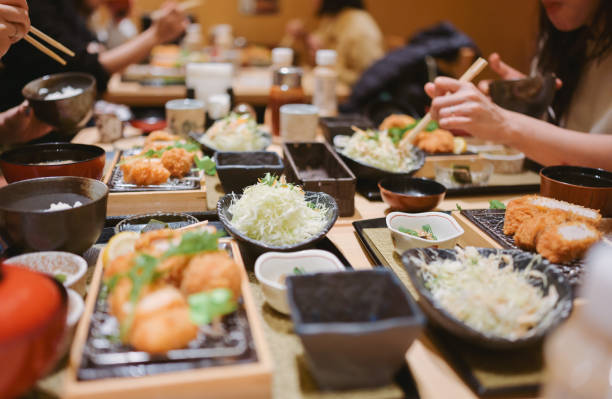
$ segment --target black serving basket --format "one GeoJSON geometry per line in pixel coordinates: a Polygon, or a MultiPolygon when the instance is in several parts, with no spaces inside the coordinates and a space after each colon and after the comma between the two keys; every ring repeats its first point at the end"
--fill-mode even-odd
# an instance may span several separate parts
{"type": "MultiPolygon", "coordinates": [[[[557,303],[548,315],[524,337],[515,340],[494,336],[477,331],[455,317],[439,304],[425,285],[425,281],[418,265],[413,261],[413,257],[420,258],[429,263],[441,259],[455,259],[457,251],[451,250],[428,248],[407,250],[402,256],[402,262],[407,272],[411,282],[419,294],[419,304],[429,320],[455,336],[480,347],[491,349],[515,349],[540,343],[543,338],[570,315],[573,307],[573,292],[568,280],[556,267],[545,260],[536,260],[531,268],[541,272],[547,277],[545,282],[533,279],[530,283],[546,292],[553,285],[559,296],[557,303]]],[[[477,248],[480,254],[487,257],[491,254],[507,254],[513,258],[515,269],[524,270],[537,255],[517,249],[502,250],[487,248],[477,248]]]]}
{"type": "Polygon", "coordinates": [[[283,246],[273,246],[250,238],[235,228],[231,223],[232,215],[229,211],[230,204],[234,198],[239,199],[242,195],[232,194],[227,194],[220,199],[217,204],[217,214],[225,230],[237,241],[246,264],[252,264],[251,260],[264,253],[269,251],[288,252],[296,251],[312,247],[316,243],[325,237],[328,232],[333,226],[338,216],[338,207],[332,196],[322,192],[307,192],[305,194],[305,200],[316,205],[323,204],[327,209],[326,220],[327,222],[325,226],[320,232],[309,239],[300,243],[283,246]]]}
{"type": "Polygon", "coordinates": [[[300,185],[305,191],[322,191],[334,197],[339,209],[339,216],[344,217],[352,216],[354,212],[354,201],[356,186],[356,179],[354,175],[327,143],[315,142],[292,142],[283,144],[284,157],[287,165],[286,172],[288,180],[300,185]]]}
{"type": "Polygon", "coordinates": [[[244,188],[257,183],[258,179],[262,177],[267,173],[279,176],[284,172],[284,165],[282,160],[278,154],[274,152],[258,151],[252,152],[216,152],[214,156],[214,160],[216,164],[216,169],[222,186],[225,193],[241,193],[244,188]]]}
{"type": "Polygon", "coordinates": [[[309,367],[320,389],[351,389],[375,387],[390,384],[394,376],[405,362],[405,353],[421,331],[425,319],[418,307],[397,277],[385,269],[292,276],[287,279],[288,298],[295,330],[302,342],[309,367]]]}

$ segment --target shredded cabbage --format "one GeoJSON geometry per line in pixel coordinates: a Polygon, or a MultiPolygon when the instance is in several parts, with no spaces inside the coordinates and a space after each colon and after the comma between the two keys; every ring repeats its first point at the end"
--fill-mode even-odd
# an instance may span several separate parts
{"type": "Polygon", "coordinates": [[[258,130],[258,126],[256,120],[249,115],[232,113],[230,115],[216,122],[211,126],[200,140],[205,144],[222,151],[244,151],[261,150],[266,145],[266,139],[261,131],[258,130]]]}
{"type": "Polygon", "coordinates": [[[543,273],[531,269],[533,262],[523,270],[514,270],[512,256],[492,254],[488,257],[481,256],[475,247],[468,247],[464,250],[457,248],[456,260],[446,259],[428,263],[421,259],[413,257],[413,261],[419,266],[426,285],[437,302],[451,314],[471,327],[483,333],[513,340],[523,337],[534,327],[544,320],[557,303],[558,293],[552,284],[545,296],[540,288],[538,288],[529,283],[529,278],[536,278],[546,282],[546,277],[543,273]]]}
{"type": "Polygon", "coordinates": [[[232,215],[231,224],[237,229],[252,239],[274,246],[284,246],[304,242],[322,231],[326,223],[326,214],[328,210],[325,205],[306,201],[304,193],[300,187],[285,183],[284,176],[280,180],[267,174],[265,178],[260,180],[257,184],[245,188],[240,198],[234,197],[228,210],[232,215]]]}
{"type": "Polygon", "coordinates": [[[393,172],[400,172],[409,171],[413,169],[415,165],[415,161],[408,151],[410,148],[401,150],[394,144],[387,131],[363,131],[359,130],[352,135],[342,153],[351,158],[369,165],[385,170],[393,172]]]}

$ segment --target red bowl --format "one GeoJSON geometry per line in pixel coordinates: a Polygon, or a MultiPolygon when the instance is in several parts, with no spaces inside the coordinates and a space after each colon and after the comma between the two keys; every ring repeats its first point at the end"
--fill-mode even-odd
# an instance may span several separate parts
{"type": "Polygon", "coordinates": [[[42,177],[63,176],[74,176],[91,178],[101,180],[105,163],[105,151],[100,147],[91,145],[67,143],[45,143],[20,147],[0,154],[0,167],[8,183],[12,183],[22,180],[42,177]]]}
{"type": "Polygon", "coordinates": [[[378,184],[383,201],[388,204],[391,209],[406,212],[415,213],[426,212],[435,209],[445,197],[446,189],[443,185],[433,180],[421,178],[400,177],[384,178],[378,184]]]}
{"type": "Polygon", "coordinates": [[[3,322],[0,331],[0,389],[0,398],[14,398],[24,393],[53,366],[58,356],[65,328],[68,305],[68,298],[66,290],[61,283],[49,276],[26,269],[28,268],[12,265],[1,265],[0,270],[0,300],[3,304],[0,308],[0,318],[3,322]]]}

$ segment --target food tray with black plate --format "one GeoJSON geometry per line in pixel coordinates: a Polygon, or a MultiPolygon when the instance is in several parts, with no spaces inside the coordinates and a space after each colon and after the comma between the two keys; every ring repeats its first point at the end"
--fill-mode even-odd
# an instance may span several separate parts
{"type": "Polygon", "coordinates": [[[84,314],[79,324],[71,350],[70,364],[66,375],[65,398],[108,398],[193,397],[200,397],[204,392],[211,397],[269,397],[271,393],[272,362],[262,326],[238,249],[234,241],[225,240],[220,242],[220,248],[228,251],[242,270],[242,299],[238,312],[223,319],[223,325],[227,333],[221,337],[212,338],[209,334],[192,342],[188,349],[174,350],[157,355],[136,351],[108,337],[117,333],[118,326],[113,325],[113,319],[108,313],[102,280],[103,268],[101,256],[97,262],[84,314]]]}
{"type": "MultiPolygon", "coordinates": [[[[479,209],[477,210],[462,210],[456,218],[459,223],[465,230],[465,234],[470,236],[475,246],[483,246],[504,249],[514,249],[518,248],[514,243],[514,237],[503,234],[503,229],[505,214],[505,210],[485,209],[479,209]]],[[[582,280],[584,268],[584,261],[579,259],[567,264],[560,264],[556,265],[574,287],[579,286],[582,280]]],[[[602,226],[608,238],[612,232],[610,228],[610,219],[604,219],[602,226]]]]}
{"type": "MultiPolygon", "coordinates": [[[[473,345],[430,323],[426,331],[426,337],[455,371],[476,394],[483,397],[505,395],[535,395],[546,378],[541,345],[502,351],[487,349],[473,345]]],[[[407,287],[411,294],[417,298],[419,293],[412,284],[400,256],[395,253],[390,233],[386,226],[385,217],[352,222],[358,237],[373,264],[391,269],[407,287]]],[[[475,246],[485,246],[473,232],[466,229],[464,234],[457,243],[463,247],[470,245],[475,246]]],[[[450,213],[459,221],[461,217],[458,211],[450,213]]]]}
{"type": "Polygon", "coordinates": [[[203,172],[194,169],[183,178],[169,178],[164,184],[143,186],[127,183],[123,179],[123,173],[120,168],[119,161],[124,157],[135,155],[140,149],[122,150],[115,159],[106,181],[110,191],[108,201],[108,215],[123,215],[156,212],[181,212],[206,211],[206,193],[203,172]]]}

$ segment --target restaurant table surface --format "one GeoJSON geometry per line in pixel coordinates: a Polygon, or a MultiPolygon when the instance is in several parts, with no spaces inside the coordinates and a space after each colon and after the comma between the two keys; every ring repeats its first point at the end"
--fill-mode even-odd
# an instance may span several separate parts
{"type": "MultiPolygon", "coordinates": [[[[406,354],[406,358],[417,385],[419,393],[422,398],[459,399],[477,398],[478,397],[461,378],[425,334],[422,334],[414,343],[406,354]]],[[[356,234],[351,222],[358,220],[378,218],[384,217],[389,211],[388,206],[383,202],[373,202],[356,193],[355,202],[355,213],[352,217],[340,218],[328,234],[329,239],[335,244],[355,269],[369,269],[373,267],[356,234]]],[[[447,211],[457,209],[457,205],[463,209],[478,209],[489,208],[489,200],[498,200],[506,203],[519,194],[508,194],[506,195],[469,196],[446,199],[441,202],[437,209],[447,211]]],[[[48,390],[54,391],[59,381],[57,375],[48,380],[42,380],[40,385],[48,390]]],[[[281,153],[280,146],[275,145],[271,149],[281,153]]],[[[27,397],[48,397],[31,395],[27,397]]],[[[511,398],[521,398],[515,395],[511,398]]]]}
{"type": "MultiPolygon", "coordinates": [[[[173,99],[186,97],[186,89],[184,85],[151,86],[143,85],[137,82],[127,82],[122,80],[121,73],[116,73],[110,79],[104,99],[110,102],[132,106],[164,106],[166,102],[173,99]]],[[[269,96],[272,72],[270,68],[256,67],[239,68],[233,80],[233,90],[236,104],[242,102],[254,105],[267,105],[269,96]]],[[[304,69],[303,86],[306,96],[306,101],[310,103],[315,80],[311,69],[304,69]]],[[[341,102],[350,96],[350,87],[342,83],[338,83],[337,88],[338,101],[341,102]]]]}

